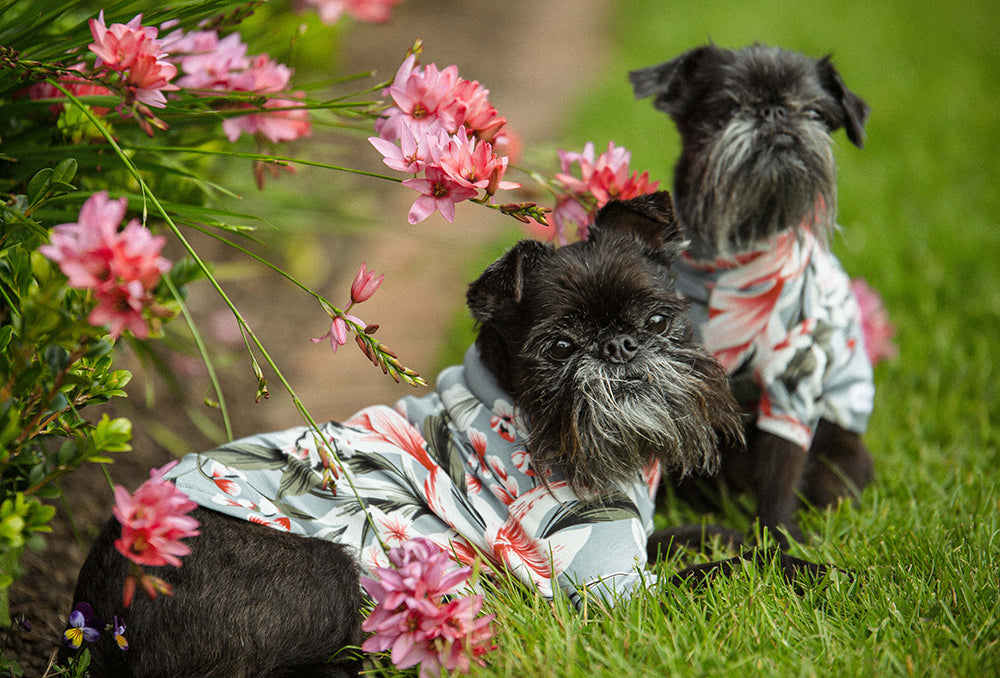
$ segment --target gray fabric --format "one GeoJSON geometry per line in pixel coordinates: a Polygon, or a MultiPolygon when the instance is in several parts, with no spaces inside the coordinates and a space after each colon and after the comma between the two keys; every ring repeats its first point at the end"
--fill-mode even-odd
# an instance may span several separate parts
{"type": "Polygon", "coordinates": [[[318,432],[305,427],[251,436],[203,453],[187,455],[168,475],[196,503],[231,515],[297,533],[327,539],[355,547],[364,570],[389,566],[382,545],[394,546],[409,538],[424,536],[450,551],[458,562],[470,564],[479,557],[486,572],[508,570],[549,597],[558,588],[577,599],[579,585],[602,595],[627,594],[645,580],[646,538],[651,529],[659,470],[655,463],[600,504],[584,502],[570,490],[559,472],[550,473],[546,489],[534,471],[525,442],[525,422],[471,347],[462,364],[442,371],[435,392],[421,397],[404,397],[393,409],[383,406],[366,408],[342,424],[331,422],[321,425],[318,432]],[[326,482],[317,445],[323,445],[336,456],[326,482]]]}
{"type": "Polygon", "coordinates": [[[850,288],[850,281],[837,258],[818,241],[807,227],[782,232],[757,250],[710,262],[681,258],[672,268],[678,291],[692,303],[690,312],[698,339],[732,376],[738,394],[742,382],[750,382],[758,388],[757,427],[808,448],[821,417],[861,434],[866,430],[874,399],[873,372],[864,347],[859,307],[850,288]]]}

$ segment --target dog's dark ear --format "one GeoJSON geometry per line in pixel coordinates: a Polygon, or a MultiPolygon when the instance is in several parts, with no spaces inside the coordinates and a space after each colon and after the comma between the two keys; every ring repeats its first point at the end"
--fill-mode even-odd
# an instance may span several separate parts
{"type": "Polygon", "coordinates": [[[870,112],[870,108],[867,103],[848,89],[839,73],[828,56],[818,61],[819,75],[825,89],[841,104],[845,117],[844,127],[849,140],[858,148],[862,148],[865,140],[865,125],[870,112]]]}
{"type": "Polygon", "coordinates": [[[695,72],[709,62],[718,59],[720,50],[713,45],[708,45],[690,50],[670,61],[657,65],[629,72],[629,79],[632,85],[635,96],[638,100],[655,94],[654,107],[670,115],[681,113],[684,107],[684,103],[691,95],[689,84],[693,81],[695,72]]]}
{"type": "Polygon", "coordinates": [[[488,267],[478,279],[470,284],[467,293],[467,303],[476,322],[482,325],[495,318],[502,310],[514,307],[522,298],[525,280],[538,263],[552,254],[553,249],[551,245],[532,240],[522,240],[499,259],[488,267]]]}
{"type": "Polygon", "coordinates": [[[589,240],[597,242],[612,233],[629,233],[640,244],[646,255],[664,265],[668,265],[676,259],[688,244],[675,216],[671,197],[669,191],[661,191],[626,200],[612,200],[599,210],[589,230],[589,240]]]}

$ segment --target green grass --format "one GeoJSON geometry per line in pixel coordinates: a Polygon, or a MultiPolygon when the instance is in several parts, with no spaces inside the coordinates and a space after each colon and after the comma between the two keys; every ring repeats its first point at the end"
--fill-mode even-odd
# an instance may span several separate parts
{"type": "MultiPolygon", "coordinates": [[[[996,130],[1000,100],[1000,42],[996,37],[996,3],[870,2],[671,3],[653,0],[632,0],[616,4],[614,49],[600,84],[582,99],[562,147],[576,149],[590,139],[600,148],[610,139],[631,149],[634,169],[647,169],[668,188],[679,145],[671,122],[646,101],[633,101],[625,72],[664,61],[710,38],[723,47],[739,47],[756,41],[833,57],[848,86],[872,105],[867,145],[858,151],[838,132],[841,233],[832,245],[851,275],[864,276],[884,297],[898,332],[899,358],[876,369],[877,405],[867,438],[877,462],[877,480],[855,504],[801,516],[814,541],[794,549],[797,555],[850,568],[858,577],[792,590],[772,568],[752,568],[698,591],[665,589],[622,606],[607,616],[595,610],[579,615],[560,605],[499,594],[495,599],[501,649],[477,675],[517,676],[722,675],[809,676],[1000,675],[1000,488],[998,484],[1000,425],[1000,204],[996,189],[1000,168],[996,130]]],[[[680,506],[671,506],[669,520],[703,518],[680,506]]]]}

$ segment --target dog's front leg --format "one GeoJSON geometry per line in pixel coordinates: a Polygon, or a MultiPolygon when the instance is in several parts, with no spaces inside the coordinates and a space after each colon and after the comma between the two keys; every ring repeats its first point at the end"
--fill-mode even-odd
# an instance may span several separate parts
{"type": "Polygon", "coordinates": [[[873,479],[874,467],[871,455],[858,433],[846,429],[823,418],[819,423],[809,453],[809,459],[804,475],[802,490],[807,501],[819,508],[833,505],[842,497],[856,497],[873,479]]]}
{"type": "Polygon", "coordinates": [[[651,563],[674,556],[678,552],[693,549],[701,550],[713,539],[719,540],[726,549],[734,549],[744,544],[744,534],[735,529],[717,525],[705,524],[688,524],[656,531],[647,538],[647,559],[651,563]]]}
{"type": "Polygon", "coordinates": [[[797,444],[767,432],[758,430],[750,445],[749,454],[755,463],[753,486],[760,523],[778,540],[782,547],[787,547],[787,539],[782,529],[794,540],[801,541],[804,537],[793,517],[798,504],[797,494],[806,465],[808,453],[797,444]]]}

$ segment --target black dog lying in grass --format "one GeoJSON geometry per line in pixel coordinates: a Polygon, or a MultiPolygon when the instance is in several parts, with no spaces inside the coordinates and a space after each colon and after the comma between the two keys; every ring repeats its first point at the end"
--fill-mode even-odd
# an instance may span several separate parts
{"type": "MultiPolygon", "coordinates": [[[[75,598],[90,603],[99,617],[123,619],[131,648],[122,654],[109,638],[93,646],[93,675],[166,676],[336,676],[357,674],[361,659],[349,649],[361,642],[359,572],[385,564],[382,548],[415,536],[430,538],[460,561],[480,560],[484,573],[510,573],[550,597],[559,590],[572,598],[627,595],[642,583],[660,468],[679,474],[715,471],[721,449],[740,439],[740,422],[723,369],[693,342],[685,305],[674,292],[667,269],[683,246],[667,192],[605,205],[591,229],[589,240],[557,249],[532,241],[521,241],[470,286],[467,297],[480,332],[463,365],[444,371],[433,394],[363,411],[349,421],[255,436],[185,459],[169,473],[179,488],[204,507],[193,512],[202,526],[181,566],[147,569],[171,584],[175,594],[150,601],[138,595],[127,610],[121,598],[129,564],[112,546],[120,527],[113,518],[101,533],[81,571],[75,598]],[[319,447],[336,459],[325,467],[319,447]]],[[[802,562],[785,557],[790,572],[802,562]]],[[[703,576],[706,567],[679,575],[703,576]]]]}

